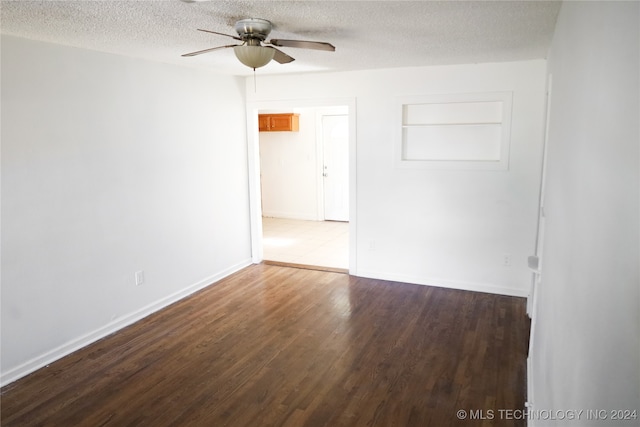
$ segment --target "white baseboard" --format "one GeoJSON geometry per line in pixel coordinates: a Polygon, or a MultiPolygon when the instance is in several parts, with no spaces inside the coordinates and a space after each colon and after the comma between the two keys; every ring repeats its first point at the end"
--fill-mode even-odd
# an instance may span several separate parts
{"type": "Polygon", "coordinates": [[[281,218],[288,219],[300,220],[304,220],[319,221],[318,217],[314,214],[306,214],[291,212],[264,211],[263,210],[262,216],[265,217],[281,218]]]}
{"type": "Polygon", "coordinates": [[[91,332],[70,341],[39,356],[35,357],[0,375],[0,385],[4,386],[48,365],[53,362],[103,338],[152,314],[202,289],[207,287],[232,274],[252,264],[251,259],[247,259],[222,271],[189,286],[179,291],[165,297],[119,319],[113,321],[91,332]]]}
{"type": "Polygon", "coordinates": [[[372,271],[366,271],[358,270],[356,276],[382,280],[386,280],[414,284],[431,286],[454,289],[496,294],[508,296],[522,297],[526,298],[528,294],[528,290],[516,289],[492,284],[468,282],[444,280],[385,273],[372,271]]]}

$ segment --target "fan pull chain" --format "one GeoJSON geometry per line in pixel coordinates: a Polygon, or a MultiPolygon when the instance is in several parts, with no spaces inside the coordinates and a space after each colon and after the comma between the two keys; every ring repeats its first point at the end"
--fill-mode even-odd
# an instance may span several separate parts
{"type": "Polygon", "coordinates": [[[256,74],[256,70],[257,69],[253,68],[254,86],[254,93],[258,92],[257,91],[256,74]]]}

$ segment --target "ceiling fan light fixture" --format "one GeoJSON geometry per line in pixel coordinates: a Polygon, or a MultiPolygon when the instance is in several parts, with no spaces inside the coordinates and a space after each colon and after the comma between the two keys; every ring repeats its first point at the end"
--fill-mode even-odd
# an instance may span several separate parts
{"type": "Polygon", "coordinates": [[[275,54],[275,49],[269,47],[261,46],[241,45],[243,46],[234,46],[234,52],[239,61],[251,68],[255,69],[263,66],[269,63],[273,58],[275,54]]]}

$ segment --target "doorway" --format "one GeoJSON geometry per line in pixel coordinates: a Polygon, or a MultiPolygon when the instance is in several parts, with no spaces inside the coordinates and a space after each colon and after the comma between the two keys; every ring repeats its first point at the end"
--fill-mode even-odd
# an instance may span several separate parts
{"type": "Polygon", "coordinates": [[[282,263],[332,268],[347,271],[350,267],[350,160],[350,143],[352,138],[348,106],[323,106],[280,109],[257,109],[258,114],[290,112],[299,115],[299,132],[259,132],[258,137],[258,147],[259,183],[262,260],[282,263]]]}

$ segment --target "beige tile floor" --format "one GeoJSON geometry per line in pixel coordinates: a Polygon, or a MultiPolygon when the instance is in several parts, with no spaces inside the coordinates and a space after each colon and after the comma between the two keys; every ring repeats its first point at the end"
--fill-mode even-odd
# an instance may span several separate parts
{"type": "Polygon", "coordinates": [[[311,221],[264,217],[263,222],[263,251],[265,260],[317,266],[348,269],[349,249],[348,222],[322,221],[311,221]]]}

